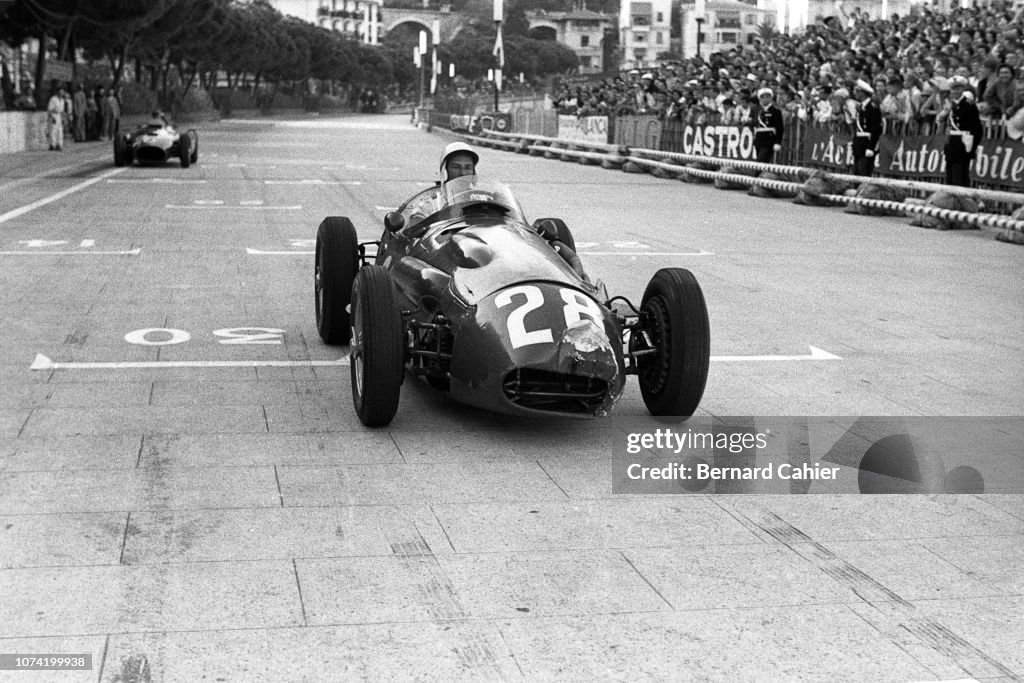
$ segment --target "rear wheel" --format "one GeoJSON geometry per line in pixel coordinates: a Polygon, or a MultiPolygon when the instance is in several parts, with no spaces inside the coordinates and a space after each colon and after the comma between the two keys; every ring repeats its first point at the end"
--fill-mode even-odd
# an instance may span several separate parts
{"type": "Polygon", "coordinates": [[[347,217],[327,217],[321,223],[318,229],[316,244],[314,282],[317,330],[320,336],[327,344],[349,344],[351,333],[351,321],[350,310],[353,282],[359,267],[358,240],[355,227],[347,217]]]}
{"type": "Polygon", "coordinates": [[[379,427],[389,425],[397,411],[404,370],[403,335],[401,315],[396,302],[391,278],[386,269],[380,266],[370,265],[361,269],[354,280],[352,298],[352,334],[350,358],[352,393],[357,414],[364,426],[379,427]]]}
{"type": "MultiPolygon", "coordinates": [[[[708,314],[704,297],[696,279],[689,270],[678,268],[660,269],[651,280],[643,296],[641,307],[640,330],[646,333],[654,352],[640,356],[637,360],[639,384],[644,401],[650,413],[655,416],[684,418],[692,415],[697,409],[705,388],[710,360],[710,335],[708,314]]],[[[630,346],[633,351],[647,348],[647,339],[635,332],[631,335],[630,346]]]]}
{"type": "Polygon", "coordinates": [[[179,154],[181,167],[188,168],[191,162],[191,154],[190,150],[191,146],[191,139],[188,133],[182,133],[179,138],[179,154]]]}
{"type": "Polygon", "coordinates": [[[124,166],[126,163],[126,142],[123,136],[119,135],[115,135],[113,144],[114,150],[114,160],[115,166],[120,167],[124,166]]]}
{"type": "Polygon", "coordinates": [[[199,157],[198,148],[199,144],[198,139],[198,135],[197,133],[194,142],[194,146],[192,151],[190,155],[190,162],[193,164],[198,163],[198,155],[199,157]]]}

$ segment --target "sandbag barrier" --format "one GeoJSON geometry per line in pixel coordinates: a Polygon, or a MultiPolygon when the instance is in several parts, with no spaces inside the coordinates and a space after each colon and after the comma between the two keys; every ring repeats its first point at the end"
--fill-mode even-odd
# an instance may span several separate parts
{"type": "MultiPolygon", "coordinates": [[[[803,189],[805,180],[824,173],[819,170],[797,167],[686,154],[532,135],[484,131],[482,135],[461,135],[485,146],[494,146],[556,159],[600,162],[603,167],[630,170],[629,164],[659,170],[661,174],[682,179],[701,179],[751,187],[755,186],[787,195],[799,193],[803,189]],[[801,182],[786,181],[684,166],[680,162],[715,165],[798,178],[801,182]],[[676,163],[669,163],[658,159],[670,159],[676,163]],[[605,151],[585,151],[586,148],[605,151]]],[[[966,224],[977,228],[986,227],[1004,231],[998,238],[1007,242],[1024,243],[1024,220],[995,214],[969,212],[923,205],[914,201],[897,201],[823,193],[817,199],[826,204],[856,206],[902,214],[914,214],[933,217],[949,224],[966,224]]],[[[916,181],[827,173],[828,177],[841,184],[857,186],[868,183],[899,189],[946,193],[971,199],[1018,204],[1024,204],[1024,196],[1016,193],[959,187],[916,181]]],[[[1024,214],[1024,210],[1018,210],[1014,215],[1024,214]]]]}

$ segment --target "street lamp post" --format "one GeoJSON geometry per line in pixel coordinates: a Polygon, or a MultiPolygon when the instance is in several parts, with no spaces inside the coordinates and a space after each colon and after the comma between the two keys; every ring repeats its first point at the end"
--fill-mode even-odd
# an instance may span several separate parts
{"type": "Polygon", "coordinates": [[[702,26],[705,20],[703,17],[697,17],[695,20],[697,24],[696,49],[696,55],[699,59],[701,56],[702,28],[702,26]]]}

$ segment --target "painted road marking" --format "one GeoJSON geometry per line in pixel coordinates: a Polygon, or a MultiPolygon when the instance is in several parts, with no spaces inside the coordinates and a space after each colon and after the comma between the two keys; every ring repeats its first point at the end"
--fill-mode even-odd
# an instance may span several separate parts
{"type": "MultiPolygon", "coordinates": [[[[62,250],[58,251],[54,250],[39,249],[35,250],[18,250],[0,251],[0,256],[13,256],[20,255],[43,256],[65,256],[88,255],[130,255],[135,256],[141,254],[141,248],[136,248],[128,250],[112,251],[106,251],[83,248],[79,250],[62,250]]],[[[88,246],[83,244],[84,247],[88,246]]]]}
{"type": "Polygon", "coordinates": [[[175,205],[169,204],[165,205],[165,209],[201,209],[205,210],[220,209],[253,210],[287,210],[289,211],[302,210],[302,205],[290,205],[274,206],[251,204],[242,203],[238,205],[228,205],[224,204],[216,205],[211,204],[175,205]]]}
{"type": "Polygon", "coordinates": [[[119,173],[123,172],[128,169],[123,167],[109,170],[95,177],[77,184],[69,188],[31,203],[27,205],[0,215],[0,223],[3,223],[23,215],[29,212],[65,197],[119,173]]]}
{"type": "Polygon", "coordinates": [[[204,179],[188,179],[158,178],[129,178],[107,179],[106,183],[137,184],[204,184],[208,181],[204,179]]]}
{"type": "Polygon", "coordinates": [[[362,181],[327,181],[320,179],[304,179],[300,180],[264,180],[264,184],[271,185],[320,185],[331,186],[344,185],[355,186],[362,185],[362,181]]]}
{"type": "Polygon", "coordinates": [[[38,352],[29,370],[78,369],[82,370],[101,369],[165,369],[178,368],[277,367],[341,367],[349,365],[349,359],[347,355],[335,360],[305,360],[299,361],[277,360],[208,361],[161,361],[105,362],[57,362],[38,352]]]}
{"type": "Polygon", "coordinates": [[[784,361],[830,360],[842,360],[841,357],[837,356],[812,345],[809,345],[810,355],[764,355],[742,356],[711,356],[710,360],[713,362],[761,362],[784,361]]]}
{"type": "Polygon", "coordinates": [[[48,169],[37,176],[29,176],[20,178],[6,183],[0,186],[0,192],[4,192],[16,187],[41,179],[49,179],[61,177],[62,172],[71,171],[80,167],[108,160],[108,156],[104,156],[91,158],[67,165],[48,169]]]}
{"type": "Polygon", "coordinates": [[[709,256],[716,255],[712,252],[702,250],[695,252],[630,252],[620,251],[594,252],[581,250],[577,254],[582,257],[587,256],[709,256]]]}
{"type": "MultiPolygon", "coordinates": [[[[83,369],[159,369],[182,368],[269,367],[337,367],[349,365],[349,359],[347,355],[335,360],[306,360],[300,361],[278,360],[208,361],[142,361],[120,362],[57,362],[38,352],[29,370],[83,369]]],[[[711,362],[749,361],[758,362],[821,360],[841,360],[840,357],[813,346],[809,346],[812,354],[799,356],[774,356],[770,355],[754,356],[711,356],[711,362]]]]}

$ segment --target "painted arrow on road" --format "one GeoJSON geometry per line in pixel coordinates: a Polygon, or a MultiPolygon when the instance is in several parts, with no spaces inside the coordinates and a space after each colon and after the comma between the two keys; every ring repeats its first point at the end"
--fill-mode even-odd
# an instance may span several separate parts
{"type": "Polygon", "coordinates": [[[334,360],[308,360],[300,361],[278,360],[207,361],[144,361],[122,362],[57,362],[38,352],[30,368],[32,370],[81,369],[158,369],[181,368],[270,367],[338,367],[350,365],[348,355],[334,360]]]}

